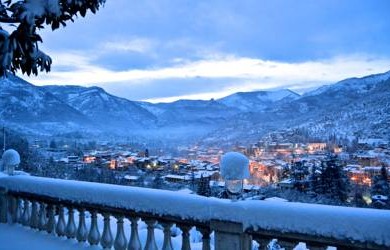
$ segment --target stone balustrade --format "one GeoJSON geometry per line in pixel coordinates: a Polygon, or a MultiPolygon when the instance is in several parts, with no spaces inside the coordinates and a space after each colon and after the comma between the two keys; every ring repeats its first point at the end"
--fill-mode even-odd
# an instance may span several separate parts
{"type": "Polygon", "coordinates": [[[266,249],[270,243],[285,249],[292,249],[302,241],[308,249],[326,249],[329,245],[341,249],[390,249],[390,211],[349,208],[303,204],[272,203],[261,201],[230,201],[160,190],[152,190],[103,184],[89,183],[25,176],[21,177],[11,176],[9,177],[0,177],[0,223],[19,223],[34,230],[45,231],[50,234],[75,240],[93,245],[99,245],[104,249],[114,249],[118,250],[133,249],[139,250],[174,249],[172,227],[181,228],[181,250],[191,249],[190,230],[194,228],[202,234],[202,249],[237,249],[248,250],[253,248],[266,249]],[[139,223],[146,223],[147,234],[142,240],[139,233],[139,223]],[[157,245],[155,231],[160,229],[163,235],[163,245],[157,245]],[[345,218],[341,223],[333,218],[345,218]],[[117,226],[113,227],[111,221],[115,221],[117,226]],[[339,214],[335,217],[331,217],[333,213],[339,214]],[[376,232],[372,232],[371,228],[375,228],[376,232]]]}

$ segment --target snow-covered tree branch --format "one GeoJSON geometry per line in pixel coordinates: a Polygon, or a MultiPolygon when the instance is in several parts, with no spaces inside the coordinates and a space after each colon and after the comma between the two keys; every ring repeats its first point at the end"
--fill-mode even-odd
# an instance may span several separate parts
{"type": "Polygon", "coordinates": [[[47,26],[51,26],[52,30],[58,29],[61,26],[66,26],[67,21],[74,21],[74,17],[80,16],[84,17],[89,9],[94,14],[104,4],[105,0],[25,0],[21,1],[7,0],[6,1],[0,0],[0,72],[3,76],[7,71],[15,72],[19,70],[29,75],[32,74],[38,75],[38,71],[50,71],[52,61],[51,58],[39,49],[38,42],[43,42],[37,31],[47,26]],[[3,28],[4,24],[9,24],[7,30],[12,30],[11,34],[3,28]]]}

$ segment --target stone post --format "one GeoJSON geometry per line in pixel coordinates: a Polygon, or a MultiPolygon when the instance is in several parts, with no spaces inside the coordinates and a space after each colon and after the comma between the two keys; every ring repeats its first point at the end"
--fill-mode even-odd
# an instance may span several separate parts
{"type": "Polygon", "coordinates": [[[239,223],[230,222],[222,221],[212,220],[210,224],[211,228],[215,233],[215,249],[218,250],[228,249],[243,250],[252,250],[252,240],[250,235],[245,233],[243,229],[243,225],[239,223]]]}

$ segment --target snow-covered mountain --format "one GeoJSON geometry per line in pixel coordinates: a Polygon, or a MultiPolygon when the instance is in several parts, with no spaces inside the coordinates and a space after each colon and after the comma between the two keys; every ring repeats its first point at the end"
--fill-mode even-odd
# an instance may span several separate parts
{"type": "Polygon", "coordinates": [[[229,135],[228,140],[233,141],[239,139],[249,141],[262,136],[267,133],[282,130],[292,130],[296,128],[306,129],[311,136],[319,138],[327,138],[331,135],[336,135],[342,137],[354,136],[357,137],[370,137],[389,138],[390,130],[390,72],[386,73],[360,78],[353,78],[344,80],[332,85],[325,86],[305,94],[299,98],[288,102],[276,103],[266,109],[255,112],[246,112],[242,113],[220,130],[207,135],[207,139],[214,141],[220,138],[226,138],[222,135],[229,135]]]}
{"type": "Polygon", "coordinates": [[[303,96],[314,96],[319,95],[324,92],[332,91],[333,92],[350,90],[350,91],[358,93],[363,93],[368,92],[377,84],[384,81],[388,80],[390,77],[390,71],[384,73],[371,75],[360,78],[349,78],[341,81],[335,84],[329,85],[325,85],[317,89],[307,93],[303,96]]]}
{"type": "Polygon", "coordinates": [[[300,125],[308,128],[313,134],[324,135],[333,133],[338,135],[368,137],[389,137],[390,127],[390,71],[382,74],[373,75],[361,78],[353,78],[344,80],[332,85],[326,86],[312,92],[308,93],[291,105],[299,109],[297,115],[302,114],[311,114],[311,119],[300,125]]]}
{"type": "Polygon", "coordinates": [[[0,80],[0,121],[20,125],[22,129],[33,127],[32,132],[35,129],[51,127],[53,131],[79,131],[87,127],[95,131],[110,133],[114,131],[121,136],[136,134],[145,138],[165,140],[197,140],[217,142],[255,141],[267,133],[282,130],[304,129],[313,136],[325,138],[330,135],[369,137],[388,137],[390,133],[390,72],[359,78],[347,79],[332,85],[325,86],[300,96],[290,90],[268,91],[260,91],[234,94],[218,100],[180,100],[175,102],[154,104],[145,102],[135,102],[114,96],[97,87],[63,86],[53,86],[37,87],[13,76],[0,80]]]}
{"type": "Polygon", "coordinates": [[[180,124],[187,123],[191,123],[201,125],[213,125],[217,123],[223,122],[227,119],[233,115],[237,114],[237,110],[226,106],[225,105],[213,100],[206,101],[202,100],[181,100],[170,103],[160,103],[156,104],[146,103],[140,103],[144,108],[151,112],[158,117],[159,124],[164,125],[180,124]]]}
{"type": "Polygon", "coordinates": [[[286,89],[282,89],[284,90],[270,91],[241,92],[236,93],[220,99],[217,101],[229,107],[241,109],[239,110],[243,111],[252,112],[257,112],[263,110],[272,106],[277,102],[290,102],[299,98],[301,96],[293,91],[286,89]]]}
{"type": "Polygon", "coordinates": [[[77,110],[71,107],[57,98],[53,95],[44,91],[39,87],[33,85],[13,75],[10,75],[6,78],[0,78],[0,121],[10,126],[16,126],[23,130],[26,129],[37,130],[48,130],[52,132],[58,129],[63,129],[63,130],[79,128],[87,125],[89,121],[84,115],[77,110]]]}
{"type": "Polygon", "coordinates": [[[96,124],[99,128],[110,130],[126,130],[132,128],[141,128],[152,127],[156,120],[155,116],[145,109],[141,107],[136,103],[123,98],[117,97],[107,93],[104,89],[97,87],[65,86],[60,86],[53,85],[41,87],[48,93],[50,93],[58,98],[83,114],[96,124]]]}

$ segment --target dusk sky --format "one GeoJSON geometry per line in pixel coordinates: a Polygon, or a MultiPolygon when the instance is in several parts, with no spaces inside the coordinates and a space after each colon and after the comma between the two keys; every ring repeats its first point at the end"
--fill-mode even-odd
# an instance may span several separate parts
{"type": "Polygon", "coordinates": [[[36,85],[57,84],[66,84],[103,87],[110,93],[133,100],[170,101],[181,99],[203,99],[218,98],[235,92],[287,88],[300,92],[354,76],[362,76],[390,70],[390,0],[300,0],[296,1],[278,0],[107,0],[105,6],[95,16],[90,12],[86,18],[79,18],[65,27],[53,32],[48,28],[41,32],[44,42],[40,47],[53,58],[53,67],[49,74],[41,73],[39,77],[22,77],[36,85]]]}

